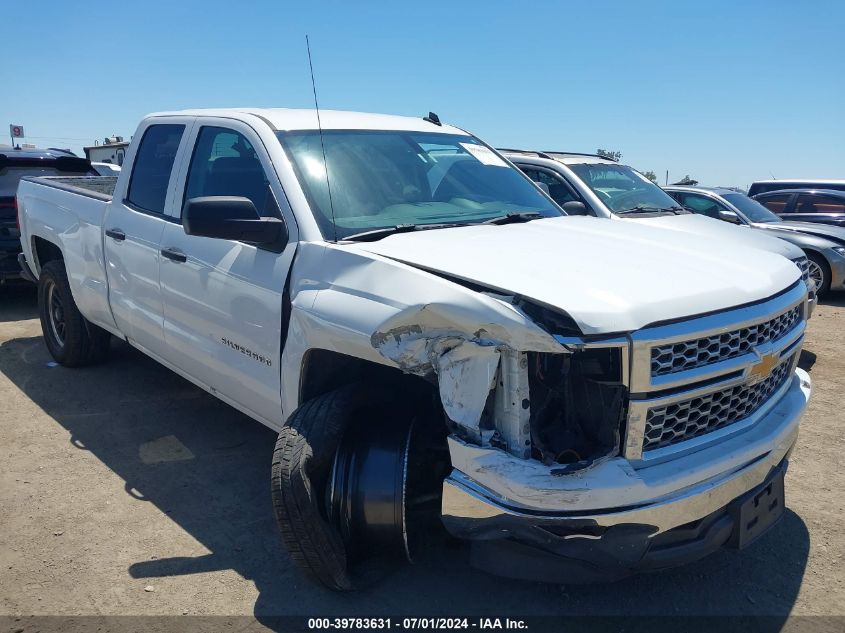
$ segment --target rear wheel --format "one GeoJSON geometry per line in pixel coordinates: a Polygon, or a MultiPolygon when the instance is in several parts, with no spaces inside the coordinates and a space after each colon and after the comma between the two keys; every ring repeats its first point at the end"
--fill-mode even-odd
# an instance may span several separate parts
{"type": "Polygon", "coordinates": [[[381,401],[361,386],[350,386],[325,394],[305,403],[292,415],[279,435],[274,455],[271,481],[274,506],[282,537],[293,560],[304,572],[334,590],[351,590],[357,585],[356,564],[374,557],[396,561],[411,560],[417,543],[437,520],[439,509],[439,492],[446,469],[434,467],[434,454],[442,462],[447,450],[429,450],[442,440],[431,421],[418,413],[426,408],[381,401]],[[428,463],[423,466],[420,455],[428,452],[428,463]]]}
{"type": "Polygon", "coordinates": [[[108,354],[111,335],[83,317],[76,305],[71,292],[63,262],[59,260],[53,260],[43,266],[38,284],[38,302],[40,319],[45,342],[51,355],[58,363],[69,367],[87,365],[102,361],[108,354]]]}
{"type": "Polygon", "coordinates": [[[809,277],[815,282],[817,295],[824,296],[830,290],[831,280],[831,274],[829,265],[823,256],[816,253],[808,253],[809,265],[809,277]]]}

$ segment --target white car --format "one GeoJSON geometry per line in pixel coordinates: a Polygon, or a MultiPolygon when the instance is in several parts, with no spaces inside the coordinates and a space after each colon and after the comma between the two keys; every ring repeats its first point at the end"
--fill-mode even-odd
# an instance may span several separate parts
{"type": "Polygon", "coordinates": [[[809,275],[810,262],[802,250],[786,241],[734,226],[689,212],[659,187],[635,169],[599,155],[564,152],[543,152],[514,150],[499,150],[533,180],[548,191],[550,196],[570,214],[586,214],[596,217],[658,226],[663,229],[697,235],[702,239],[702,248],[707,248],[707,242],[721,243],[730,242],[741,246],[779,254],[793,261],[801,270],[810,295],[811,314],[816,302],[816,288],[809,275]]]}
{"type": "Polygon", "coordinates": [[[94,170],[101,176],[118,176],[121,170],[121,166],[110,163],[102,162],[92,162],[91,165],[94,170]]]}
{"type": "Polygon", "coordinates": [[[56,362],[69,367],[103,361],[114,335],[279,433],[270,482],[280,531],[295,563],[332,589],[351,589],[350,562],[374,552],[412,558],[420,535],[438,523],[474,545],[473,564],[494,573],[559,582],[608,579],[689,562],[723,546],[744,547],[784,515],[783,477],[811,391],[809,376],[797,367],[808,311],[807,289],[796,266],[782,256],[727,242],[703,247],[697,235],[640,224],[565,216],[552,200],[494,150],[463,130],[427,119],[327,111],[270,109],[170,111],[142,120],[116,183],[111,178],[28,178],[18,187],[23,267],[38,283],[39,310],[46,345],[56,362]]]}

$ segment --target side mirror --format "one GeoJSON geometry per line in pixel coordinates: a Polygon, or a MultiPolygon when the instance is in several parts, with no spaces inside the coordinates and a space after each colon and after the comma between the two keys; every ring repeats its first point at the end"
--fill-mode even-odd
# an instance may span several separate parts
{"type": "Polygon", "coordinates": [[[286,243],[288,239],[287,227],[282,219],[261,217],[252,201],[245,197],[227,196],[196,197],[186,201],[183,213],[183,224],[186,234],[220,239],[237,240],[261,244],[286,243]]]}
{"type": "Polygon", "coordinates": [[[588,211],[586,206],[583,202],[579,201],[570,201],[563,203],[562,208],[568,215],[588,215],[588,211]]]}
{"type": "Polygon", "coordinates": [[[740,224],[739,218],[735,212],[729,210],[721,209],[718,212],[718,219],[734,224],[740,224]]]}

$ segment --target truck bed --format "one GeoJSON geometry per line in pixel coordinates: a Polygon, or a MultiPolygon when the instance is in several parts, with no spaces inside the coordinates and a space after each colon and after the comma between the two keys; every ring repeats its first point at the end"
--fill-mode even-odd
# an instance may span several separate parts
{"type": "Polygon", "coordinates": [[[40,177],[29,177],[22,179],[71,192],[105,201],[111,201],[118,177],[114,176],[44,176],[40,177]]]}

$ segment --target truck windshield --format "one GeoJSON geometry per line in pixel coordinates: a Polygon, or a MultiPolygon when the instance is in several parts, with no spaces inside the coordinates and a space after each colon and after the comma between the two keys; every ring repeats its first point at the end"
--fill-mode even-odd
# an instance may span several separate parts
{"type": "Polygon", "coordinates": [[[324,236],[328,239],[338,239],[384,228],[410,226],[473,224],[518,213],[526,219],[562,216],[563,212],[524,176],[471,136],[409,131],[330,130],[322,132],[326,163],[318,130],[278,133],[279,139],[290,159],[324,236]],[[328,188],[325,163],[328,164],[328,188]]]}
{"type": "Polygon", "coordinates": [[[759,223],[771,223],[780,222],[783,220],[758,202],[741,193],[732,193],[730,194],[722,194],[724,199],[734,206],[752,222],[759,223]]]}
{"type": "Polygon", "coordinates": [[[610,210],[615,213],[624,213],[629,211],[674,209],[678,207],[677,202],[650,180],[632,168],[622,165],[602,163],[582,163],[568,165],[585,184],[590,187],[610,210]]]}

